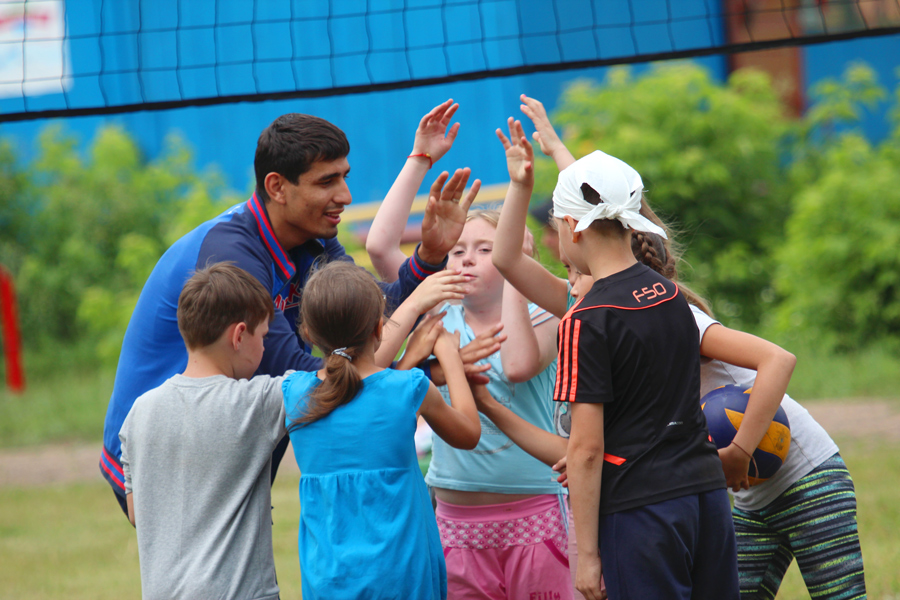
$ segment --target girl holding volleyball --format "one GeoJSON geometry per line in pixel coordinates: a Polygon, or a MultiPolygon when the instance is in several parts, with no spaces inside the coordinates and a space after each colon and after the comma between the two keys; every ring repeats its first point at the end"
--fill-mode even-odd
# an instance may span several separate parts
{"type": "MultiPolygon", "coordinates": [[[[754,385],[746,415],[732,445],[719,453],[729,486],[735,494],[734,519],[738,545],[741,595],[745,598],[774,598],[791,558],[795,556],[810,592],[817,597],[852,598],[865,596],[865,584],[856,523],[856,502],[852,481],[833,441],[811,416],[785,393],[795,361],[793,356],[775,345],[757,337],[724,327],[714,320],[705,302],[684,285],[678,286],[689,302],[701,337],[701,395],[724,384],[754,385]],[[755,449],[780,404],[785,410],[791,424],[793,442],[784,465],[774,477],[748,490],[749,453],[755,449]]],[[[495,261],[513,259],[519,264],[499,264],[500,270],[521,289],[546,291],[552,289],[550,279],[531,264],[508,252],[517,241],[506,236],[507,219],[524,221],[523,207],[508,203],[501,218],[504,244],[495,247],[495,261]]],[[[651,232],[632,231],[632,249],[637,259],[667,278],[677,281],[676,259],[668,239],[651,232]]],[[[562,170],[575,160],[556,135],[540,102],[523,96],[523,110],[533,119],[537,130],[533,137],[562,170]]],[[[644,202],[641,212],[660,227],[662,223],[644,202]]],[[[516,438],[532,444],[527,435],[522,430],[516,438]]],[[[495,420],[512,427],[498,415],[495,420]]],[[[558,298],[561,287],[557,282],[555,294],[558,298]]],[[[509,232],[518,226],[512,221],[509,232]]]]}

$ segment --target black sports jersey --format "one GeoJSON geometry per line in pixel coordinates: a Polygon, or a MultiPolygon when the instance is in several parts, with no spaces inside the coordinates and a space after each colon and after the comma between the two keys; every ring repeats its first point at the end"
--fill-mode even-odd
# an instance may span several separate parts
{"type": "Polygon", "coordinates": [[[691,310],[675,284],[638,262],[630,268],[595,282],[589,293],[567,313],[559,325],[557,379],[554,391],[554,401],[604,403],[604,428],[605,450],[600,506],[601,514],[613,513],[686,495],[724,488],[725,479],[715,446],[711,443],[700,405],[699,340],[691,310]]]}

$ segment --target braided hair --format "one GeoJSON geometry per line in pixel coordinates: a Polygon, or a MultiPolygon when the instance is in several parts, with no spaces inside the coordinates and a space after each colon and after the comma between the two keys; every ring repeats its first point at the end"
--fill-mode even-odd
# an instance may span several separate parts
{"type": "Polygon", "coordinates": [[[670,240],[671,236],[670,230],[654,212],[646,201],[646,197],[642,197],[640,213],[667,233],[668,239],[653,233],[633,230],[631,242],[633,253],[636,259],[666,278],[674,282],[690,304],[694,305],[712,318],[713,314],[706,300],[683,283],[678,281],[677,264],[680,259],[670,240]]]}

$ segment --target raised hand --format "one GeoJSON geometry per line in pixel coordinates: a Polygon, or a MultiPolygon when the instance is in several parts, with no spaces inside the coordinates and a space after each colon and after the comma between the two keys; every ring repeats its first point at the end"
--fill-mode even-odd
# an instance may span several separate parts
{"type": "Polygon", "coordinates": [[[500,350],[501,345],[508,337],[502,333],[503,323],[498,323],[479,334],[468,344],[459,349],[460,356],[465,365],[473,364],[490,356],[500,350]]]}
{"type": "Polygon", "coordinates": [[[503,323],[497,323],[476,336],[470,343],[458,350],[463,363],[466,374],[471,384],[487,384],[490,380],[482,374],[491,368],[489,364],[477,364],[482,360],[499,351],[502,343],[508,338],[501,331],[503,327],[503,323]]]}
{"type": "Polygon", "coordinates": [[[539,143],[541,151],[546,155],[552,157],[554,152],[562,143],[551,123],[544,107],[540,101],[522,94],[520,97],[521,103],[520,108],[532,121],[536,130],[532,136],[535,141],[539,143]]]}
{"type": "Polygon", "coordinates": [[[509,139],[498,127],[496,134],[506,151],[507,163],[511,183],[533,186],[534,178],[534,158],[532,146],[525,137],[521,122],[508,117],[509,139]]]}
{"type": "Polygon", "coordinates": [[[555,160],[558,168],[562,170],[574,162],[574,158],[559,137],[553,127],[541,102],[524,94],[519,97],[522,102],[520,108],[532,121],[536,130],[531,137],[538,143],[542,152],[555,160]]]}
{"type": "Polygon", "coordinates": [[[434,353],[438,360],[442,362],[446,361],[454,354],[458,352],[460,340],[460,332],[458,331],[451,333],[444,328],[438,336],[434,346],[434,353]]]}
{"type": "Polygon", "coordinates": [[[457,242],[465,225],[466,215],[481,186],[481,181],[476,178],[467,194],[462,197],[471,172],[469,168],[457,170],[451,178],[447,172],[443,172],[432,185],[422,224],[422,243],[419,249],[419,257],[427,263],[437,264],[443,261],[449,251],[457,242]]]}
{"type": "Polygon", "coordinates": [[[422,118],[416,131],[412,155],[426,154],[432,164],[438,161],[452,146],[459,130],[460,126],[459,122],[453,124],[448,131],[448,126],[454,114],[460,106],[449,99],[434,108],[422,118]]]}

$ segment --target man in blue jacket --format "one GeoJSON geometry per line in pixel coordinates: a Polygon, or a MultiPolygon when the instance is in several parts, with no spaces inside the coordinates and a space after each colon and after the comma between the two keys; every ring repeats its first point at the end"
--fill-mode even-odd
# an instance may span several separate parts
{"type": "MultiPolygon", "coordinates": [[[[276,313],[265,342],[265,352],[257,374],[281,375],[287,370],[318,370],[322,360],[313,356],[297,331],[300,297],[311,267],[316,260],[351,260],[336,238],[341,212],[353,201],[347,184],[349,144],[344,133],[330,122],[313,116],[294,113],[280,116],[260,135],[255,157],[256,188],[253,197],[194,229],[170,247],[157,263],[141,293],[126,331],[105,423],[100,468],[127,515],[118,432],[133,403],[141,394],[162,384],[166,379],[184,370],[188,356],[177,325],[177,301],[183,285],[195,270],[213,262],[230,261],[251,274],[270,292],[276,313]]],[[[466,209],[459,201],[469,172],[457,171],[436,202],[430,202],[421,244],[400,269],[398,281],[382,286],[390,304],[399,305],[425,277],[444,268],[447,253],[456,242],[464,226],[466,209]]],[[[274,454],[273,476],[288,443],[286,436],[274,454]]]]}

